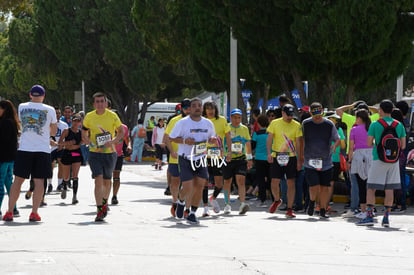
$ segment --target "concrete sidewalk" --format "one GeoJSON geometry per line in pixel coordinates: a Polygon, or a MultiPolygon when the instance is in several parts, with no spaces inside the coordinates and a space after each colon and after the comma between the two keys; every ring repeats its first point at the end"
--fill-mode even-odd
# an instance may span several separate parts
{"type": "MultiPolygon", "coordinates": [[[[105,223],[94,223],[96,210],[93,193],[94,184],[88,167],[80,168],[79,205],[71,205],[71,191],[63,202],[59,193],[54,192],[46,197],[48,205],[39,211],[43,221],[39,223],[29,223],[28,219],[31,209],[31,202],[25,201],[23,191],[18,202],[21,216],[10,223],[0,222],[0,274],[193,274],[402,274],[414,274],[414,211],[411,206],[406,214],[390,215],[391,228],[382,228],[379,223],[372,227],[357,227],[354,219],[344,219],[339,215],[326,221],[299,213],[295,219],[286,219],[283,211],[270,215],[265,208],[255,208],[256,202],[252,202],[251,209],[245,216],[238,215],[239,204],[234,195],[231,215],[215,214],[207,218],[200,218],[200,225],[192,226],[170,216],[171,198],[163,195],[166,184],[165,170],[156,172],[150,164],[137,165],[127,164],[121,174],[121,186],[118,198],[121,203],[111,207],[105,223]]],[[[344,204],[335,204],[334,208],[342,213],[344,204]]],[[[7,196],[3,202],[2,213],[6,212],[7,196]]],[[[220,206],[224,207],[222,193],[219,200],[220,206]]],[[[25,192],[29,186],[27,181],[23,186],[25,192]]],[[[196,213],[201,216],[202,208],[196,213]]],[[[56,177],[53,185],[56,189],[56,177]]]]}

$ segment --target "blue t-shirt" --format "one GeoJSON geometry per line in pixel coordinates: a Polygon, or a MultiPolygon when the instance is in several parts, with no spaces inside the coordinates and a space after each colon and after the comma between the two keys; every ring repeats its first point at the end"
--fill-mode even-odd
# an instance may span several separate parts
{"type": "Polygon", "coordinates": [[[255,155],[255,159],[258,160],[267,160],[267,140],[268,134],[266,131],[266,129],[264,129],[253,133],[252,140],[256,142],[255,155]]]}

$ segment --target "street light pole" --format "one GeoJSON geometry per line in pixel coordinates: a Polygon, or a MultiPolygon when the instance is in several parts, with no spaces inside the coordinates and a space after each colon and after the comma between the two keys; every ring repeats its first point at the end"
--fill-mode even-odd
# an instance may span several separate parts
{"type": "Polygon", "coordinates": [[[237,108],[237,88],[238,84],[237,71],[237,40],[233,38],[232,30],[230,28],[230,108],[232,109],[237,108]]]}

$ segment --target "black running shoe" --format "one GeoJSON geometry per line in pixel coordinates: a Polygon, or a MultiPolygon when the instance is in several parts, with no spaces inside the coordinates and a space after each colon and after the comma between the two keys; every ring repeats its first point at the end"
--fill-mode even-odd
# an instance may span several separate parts
{"type": "Polygon", "coordinates": [[[323,208],[320,209],[320,214],[318,215],[322,218],[325,218],[326,219],[330,217],[326,214],[326,210],[323,208]]]}
{"type": "Polygon", "coordinates": [[[120,202],[117,200],[117,196],[113,196],[111,200],[111,204],[114,205],[116,205],[120,202]]]}
{"type": "Polygon", "coordinates": [[[307,212],[309,216],[313,216],[314,212],[314,210],[315,202],[309,202],[309,204],[307,212]]]}

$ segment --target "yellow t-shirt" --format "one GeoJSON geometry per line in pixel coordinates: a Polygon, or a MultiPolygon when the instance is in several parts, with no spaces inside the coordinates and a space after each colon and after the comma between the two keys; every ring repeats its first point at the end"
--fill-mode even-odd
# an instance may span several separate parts
{"type": "Polygon", "coordinates": [[[103,144],[108,141],[112,140],[115,136],[115,130],[121,126],[122,124],[118,116],[113,112],[107,109],[102,115],[98,115],[95,110],[88,113],[86,115],[83,122],[83,126],[89,129],[90,133],[90,144],[89,148],[91,152],[104,153],[111,153],[116,152],[115,146],[109,147],[104,147],[103,144]]]}
{"type": "Polygon", "coordinates": [[[296,156],[296,139],[302,136],[302,128],[300,123],[294,120],[289,123],[283,120],[283,118],[279,118],[272,121],[268,127],[267,130],[268,133],[273,135],[272,154],[273,157],[276,157],[276,152],[289,152],[289,156],[296,156]]]}
{"type": "MultiPolygon", "coordinates": [[[[241,159],[245,158],[245,144],[250,141],[251,138],[249,132],[248,128],[245,125],[241,124],[237,127],[232,126],[234,125],[229,124],[230,129],[231,141],[232,149],[231,147],[232,155],[232,159],[241,159]]],[[[229,151],[227,147],[227,145],[226,141],[224,145],[227,149],[227,151],[229,151]]]]}
{"type": "Polygon", "coordinates": [[[216,117],[209,119],[213,124],[215,129],[216,135],[220,137],[222,142],[224,142],[225,137],[226,133],[230,132],[230,127],[227,121],[223,116],[219,116],[219,118],[218,119],[214,118],[216,117]]]}
{"type": "MultiPolygon", "coordinates": [[[[182,115],[178,115],[174,117],[173,117],[168,124],[165,130],[165,134],[166,134],[170,135],[175,125],[179,120],[183,118],[182,115]]],[[[169,163],[174,164],[178,164],[178,159],[173,157],[172,156],[170,153],[169,159],[169,163]]],[[[174,142],[171,142],[171,145],[174,152],[178,152],[178,144],[174,142]]]]}

